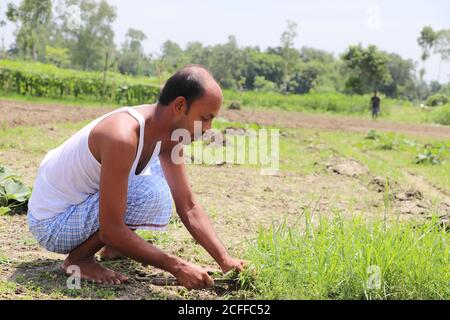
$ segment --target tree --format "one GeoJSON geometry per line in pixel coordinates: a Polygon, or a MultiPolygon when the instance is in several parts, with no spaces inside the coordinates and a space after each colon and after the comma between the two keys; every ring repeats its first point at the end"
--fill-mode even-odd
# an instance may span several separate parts
{"type": "Polygon", "coordinates": [[[434,46],[435,48],[434,52],[440,56],[440,60],[438,76],[438,82],[440,79],[440,77],[442,62],[446,62],[450,61],[450,29],[444,29],[437,32],[437,38],[434,46]]]}
{"type": "Polygon", "coordinates": [[[115,52],[114,35],[112,28],[112,24],[116,18],[116,9],[104,0],[97,1],[93,0],[61,0],[58,7],[59,15],[58,19],[64,44],[70,49],[71,59],[73,67],[80,68],[84,70],[101,70],[104,66],[104,60],[107,53],[111,54],[115,52]],[[70,10],[78,7],[80,16],[79,24],[74,26],[71,22],[71,14],[70,10]]]}
{"type": "Polygon", "coordinates": [[[297,50],[295,50],[294,45],[295,40],[298,35],[297,28],[297,24],[293,21],[288,20],[286,30],[282,34],[280,40],[281,50],[281,54],[283,58],[284,63],[283,86],[283,91],[287,92],[290,91],[290,87],[292,75],[294,67],[299,60],[299,56],[297,50]]]}
{"type": "Polygon", "coordinates": [[[38,1],[32,0],[23,0],[18,7],[12,3],[8,4],[6,13],[7,19],[17,25],[17,29],[15,33],[15,45],[19,53],[25,58],[31,58],[35,60],[44,59],[46,45],[48,41],[49,27],[52,16],[52,5],[51,0],[42,0],[38,1]]]}
{"type": "Polygon", "coordinates": [[[172,41],[168,40],[164,42],[161,49],[162,53],[161,57],[163,64],[165,67],[165,71],[172,72],[177,69],[178,69],[186,64],[185,58],[184,57],[184,53],[181,47],[176,43],[172,41]]]}
{"type": "Polygon", "coordinates": [[[390,83],[383,85],[379,90],[387,95],[387,96],[396,98],[398,97],[412,99],[416,99],[415,86],[416,81],[415,76],[415,64],[411,59],[407,60],[403,59],[400,55],[393,53],[385,53],[388,58],[387,66],[392,80],[390,83]]]}
{"type": "Polygon", "coordinates": [[[350,75],[347,80],[345,85],[348,92],[352,93],[363,94],[375,90],[384,85],[388,85],[392,80],[388,67],[388,57],[382,52],[378,50],[376,46],[370,45],[365,49],[360,45],[356,46],[351,46],[343,53],[341,57],[344,63],[344,68],[350,75]]]}
{"type": "Polygon", "coordinates": [[[420,80],[423,81],[423,79],[425,72],[425,63],[427,59],[428,59],[430,55],[430,51],[434,46],[437,40],[438,35],[434,31],[431,26],[425,26],[421,31],[419,38],[417,39],[418,43],[422,50],[421,60],[423,61],[423,66],[419,74],[420,76],[420,80]]]}
{"type": "Polygon", "coordinates": [[[243,54],[245,60],[242,76],[245,77],[245,88],[250,90],[254,88],[256,77],[264,77],[265,80],[276,84],[277,89],[281,88],[283,81],[284,64],[283,59],[280,55],[274,53],[262,52],[257,48],[246,47],[243,54]]]}
{"type": "Polygon", "coordinates": [[[210,48],[209,49],[209,57],[207,66],[212,72],[218,81],[224,88],[239,89],[243,89],[245,82],[244,74],[245,64],[244,53],[238,46],[235,36],[229,35],[227,43],[216,45],[210,48]]]}
{"type": "Polygon", "coordinates": [[[144,32],[134,29],[129,29],[126,35],[126,39],[122,46],[122,48],[118,60],[118,67],[120,72],[124,74],[128,74],[135,75],[143,74],[146,68],[149,68],[149,60],[144,51],[142,44],[147,38],[144,32]]]}

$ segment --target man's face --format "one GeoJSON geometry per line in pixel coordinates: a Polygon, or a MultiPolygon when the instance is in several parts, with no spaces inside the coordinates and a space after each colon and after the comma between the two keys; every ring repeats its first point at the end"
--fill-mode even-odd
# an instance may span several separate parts
{"type": "Polygon", "coordinates": [[[189,111],[186,101],[184,99],[184,107],[182,108],[183,112],[181,112],[177,115],[176,128],[181,128],[187,130],[191,137],[191,141],[193,141],[201,138],[200,133],[202,134],[211,128],[212,124],[212,120],[218,116],[222,103],[222,94],[212,94],[207,92],[201,98],[197,99],[190,104],[189,111]],[[198,121],[197,127],[201,123],[201,132],[195,132],[195,124],[198,121]]]}

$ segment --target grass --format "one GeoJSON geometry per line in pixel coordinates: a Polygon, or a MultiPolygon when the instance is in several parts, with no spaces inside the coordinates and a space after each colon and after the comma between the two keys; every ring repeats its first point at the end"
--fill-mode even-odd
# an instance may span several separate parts
{"type": "Polygon", "coordinates": [[[445,190],[450,191],[450,152],[443,153],[442,163],[437,165],[427,164],[417,164],[415,160],[418,154],[422,153],[426,145],[437,145],[441,144],[450,148],[450,140],[443,140],[419,137],[412,139],[402,134],[392,133],[378,133],[381,138],[374,140],[366,139],[367,134],[338,131],[322,131],[311,129],[284,129],[289,135],[280,140],[280,156],[281,162],[280,167],[284,170],[306,174],[312,173],[317,170],[317,164],[333,156],[353,158],[367,166],[373,174],[381,176],[388,176],[393,179],[403,181],[406,172],[414,172],[425,177],[427,181],[445,190]]]}
{"type": "Polygon", "coordinates": [[[63,99],[47,97],[38,97],[26,95],[16,94],[18,93],[5,92],[0,89],[0,96],[2,100],[11,101],[17,101],[24,102],[37,105],[41,104],[52,105],[61,105],[81,107],[117,107],[118,105],[113,102],[103,102],[98,100],[87,98],[65,98],[63,99]]]}
{"type": "Polygon", "coordinates": [[[333,219],[318,218],[315,226],[310,216],[305,214],[305,228],[283,225],[260,230],[257,238],[248,249],[247,257],[252,263],[252,267],[243,276],[243,282],[252,288],[256,298],[267,299],[450,299],[450,284],[449,253],[450,235],[440,227],[435,219],[418,227],[404,222],[388,225],[381,219],[368,223],[360,216],[349,220],[343,219],[338,215],[333,219]]]}

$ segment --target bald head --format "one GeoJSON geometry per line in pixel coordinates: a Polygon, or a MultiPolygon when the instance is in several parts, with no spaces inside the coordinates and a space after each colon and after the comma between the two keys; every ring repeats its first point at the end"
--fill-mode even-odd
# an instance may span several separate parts
{"type": "Polygon", "coordinates": [[[204,67],[200,65],[188,65],[174,74],[173,76],[169,78],[161,92],[159,99],[159,103],[163,105],[168,105],[178,97],[184,97],[189,106],[194,101],[207,95],[218,99],[222,97],[222,92],[218,84],[210,72],[204,67]]]}

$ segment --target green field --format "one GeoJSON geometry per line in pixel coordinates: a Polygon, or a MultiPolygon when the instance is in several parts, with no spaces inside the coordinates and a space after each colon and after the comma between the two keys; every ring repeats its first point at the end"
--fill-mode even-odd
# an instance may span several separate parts
{"type": "MultiPolygon", "coordinates": [[[[0,297],[8,299],[116,299],[125,298],[168,299],[292,298],[309,299],[448,299],[449,237],[443,226],[449,210],[450,176],[450,139],[408,135],[398,132],[394,121],[378,120],[391,126],[392,132],[369,129],[364,132],[341,130],[268,126],[281,129],[280,148],[280,174],[276,176],[260,176],[258,166],[229,164],[223,166],[207,165],[188,165],[188,171],[195,191],[208,212],[221,238],[234,255],[247,258],[250,262],[249,269],[241,277],[242,285],[239,291],[230,291],[219,288],[191,292],[178,287],[159,287],[137,280],[115,287],[84,283],[81,290],[67,290],[66,279],[57,270],[63,256],[47,252],[40,248],[27,229],[25,216],[10,213],[0,217],[0,297]],[[365,287],[374,270],[379,270],[379,286],[373,289],[365,287]]],[[[40,161],[48,150],[57,146],[92,119],[72,123],[48,118],[48,124],[16,126],[4,122],[0,130],[0,146],[1,164],[22,175],[22,180],[31,188],[40,161]]],[[[213,270],[218,268],[204,250],[195,243],[174,211],[168,233],[139,232],[140,236],[169,252],[213,270]]],[[[106,263],[110,267],[134,278],[136,274],[161,275],[160,269],[142,266],[129,260],[106,263]]],[[[213,125],[218,130],[229,128],[257,129],[263,127],[249,118],[247,122],[231,121],[223,117],[213,125]]],[[[5,103],[21,104],[31,112],[36,108],[67,108],[36,98],[26,101],[19,99],[1,100],[5,103]]],[[[243,107],[247,110],[270,117],[262,112],[263,107],[243,107]]],[[[298,116],[297,112],[290,110],[287,115],[298,116]]],[[[81,110],[94,110],[86,104],[81,110]]],[[[341,119],[336,113],[330,119],[341,119]]],[[[360,117],[349,117],[357,122],[360,117]]]]}

